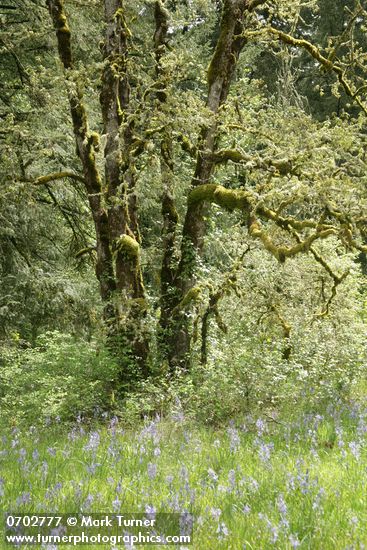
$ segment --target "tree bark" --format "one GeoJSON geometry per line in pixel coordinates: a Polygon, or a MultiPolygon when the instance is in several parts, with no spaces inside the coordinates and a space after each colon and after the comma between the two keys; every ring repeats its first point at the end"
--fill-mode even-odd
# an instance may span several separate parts
{"type": "MultiPolygon", "coordinates": [[[[171,321],[172,312],[178,303],[179,297],[175,288],[174,281],[177,268],[177,260],[175,256],[176,248],[176,235],[178,219],[178,214],[175,206],[173,194],[174,176],[174,164],[171,126],[168,123],[164,130],[160,144],[160,163],[162,187],[161,210],[163,219],[162,238],[163,253],[160,274],[160,314],[158,336],[160,354],[162,358],[166,359],[173,344],[172,339],[176,336],[172,330],[171,321]]],[[[161,61],[166,51],[168,43],[169,14],[162,0],[156,0],[154,7],[155,24],[154,43],[157,88],[159,89],[156,95],[159,105],[163,110],[167,102],[167,76],[161,61]]]]}
{"type": "MultiPolygon", "coordinates": [[[[208,183],[212,175],[215,164],[213,158],[217,143],[217,116],[220,108],[227,99],[234,71],[241,51],[245,43],[245,39],[242,35],[245,16],[249,9],[248,1],[240,0],[225,0],[220,25],[220,31],[215,50],[208,69],[208,92],[206,104],[213,114],[212,122],[202,128],[200,136],[195,170],[191,185],[192,189],[208,183]]],[[[205,201],[193,202],[188,201],[187,209],[184,223],[181,250],[181,256],[175,283],[177,295],[182,299],[195,286],[197,261],[202,252],[206,228],[205,219],[208,213],[209,206],[205,201]]],[[[172,347],[169,351],[169,361],[172,371],[177,368],[188,369],[191,361],[191,321],[187,311],[180,311],[175,308],[175,312],[171,316],[172,347]]]]}
{"type": "Polygon", "coordinates": [[[104,68],[102,76],[101,106],[104,130],[107,140],[104,153],[105,159],[105,181],[103,182],[96,163],[95,152],[99,143],[99,135],[89,131],[86,110],[83,103],[83,93],[73,78],[73,62],[70,31],[62,0],[48,0],[48,6],[56,33],[60,59],[63,65],[68,91],[70,108],[78,155],[82,163],[84,179],[96,233],[97,247],[96,274],[100,284],[100,292],[104,307],[104,318],[107,324],[111,347],[118,352],[121,363],[121,382],[125,384],[130,379],[129,370],[132,366],[135,377],[137,363],[141,375],[147,376],[148,340],[144,326],[146,306],[140,262],[140,240],[135,196],[134,191],[135,184],[133,160],[131,153],[132,129],[126,122],[126,111],[129,105],[129,84],[126,65],[129,33],[124,16],[122,0],[105,0],[106,34],[104,44],[104,68]]]}
{"type": "Polygon", "coordinates": [[[145,377],[148,373],[147,362],[149,350],[148,338],[144,326],[144,318],[146,314],[146,302],[140,260],[140,238],[135,190],[135,181],[134,158],[131,152],[133,141],[133,124],[127,120],[130,96],[130,87],[127,69],[129,31],[125,18],[122,0],[105,0],[105,15],[106,31],[104,47],[104,68],[102,76],[102,89],[100,99],[103,118],[104,130],[107,140],[104,152],[105,161],[106,194],[110,244],[112,251],[116,285],[116,307],[118,314],[118,324],[117,335],[127,355],[127,363],[131,358],[145,377]]]}

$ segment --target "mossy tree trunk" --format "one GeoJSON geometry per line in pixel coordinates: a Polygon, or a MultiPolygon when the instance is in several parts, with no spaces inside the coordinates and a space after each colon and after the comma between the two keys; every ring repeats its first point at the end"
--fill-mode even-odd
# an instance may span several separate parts
{"type": "Polygon", "coordinates": [[[82,91],[73,77],[73,61],[70,29],[62,0],[48,0],[48,6],[56,33],[59,53],[69,91],[69,101],[77,150],[81,161],[97,240],[97,255],[96,274],[100,284],[100,292],[104,307],[104,316],[113,348],[119,350],[122,366],[121,383],[129,382],[129,363],[137,364],[141,375],[147,376],[148,340],[144,325],[146,310],[143,282],[140,263],[140,240],[135,192],[134,161],[132,153],[132,127],[125,119],[129,104],[129,85],[127,65],[129,30],[125,22],[122,0],[105,0],[105,15],[104,68],[102,76],[102,89],[100,98],[104,130],[106,137],[104,179],[99,172],[95,156],[99,143],[99,135],[89,131],[86,110],[84,106],[82,91]]]}
{"type": "Polygon", "coordinates": [[[100,97],[104,128],[104,133],[107,137],[104,153],[105,159],[105,176],[110,245],[112,252],[116,286],[116,307],[118,316],[117,327],[117,338],[122,348],[138,365],[143,375],[147,376],[147,361],[149,349],[147,336],[144,329],[144,318],[146,314],[145,294],[140,262],[140,236],[137,211],[135,168],[135,160],[133,152],[133,122],[128,121],[130,93],[130,87],[127,66],[129,39],[130,32],[128,28],[121,0],[104,0],[106,31],[104,46],[104,68],[102,76],[102,89],[100,97]]]}
{"type": "MultiPolygon", "coordinates": [[[[208,85],[207,106],[212,113],[212,120],[201,129],[195,169],[191,185],[192,189],[205,185],[210,181],[215,164],[213,158],[217,143],[218,116],[220,108],[226,101],[229,92],[234,71],[241,51],[245,43],[245,39],[242,35],[246,15],[250,8],[248,3],[243,0],[225,0],[221,19],[219,35],[214,53],[209,66],[207,79],[208,85]]],[[[194,287],[196,279],[197,259],[202,252],[206,229],[205,218],[208,214],[209,203],[205,201],[188,201],[186,214],[184,222],[179,266],[174,280],[175,294],[180,297],[178,303],[194,287]]],[[[187,310],[182,311],[175,305],[170,318],[170,326],[168,331],[171,336],[168,357],[169,363],[172,370],[179,368],[188,369],[190,365],[191,337],[191,322],[187,310]]]]}
{"type": "MultiPolygon", "coordinates": [[[[162,260],[160,274],[160,315],[158,331],[158,339],[161,357],[165,358],[169,355],[173,345],[172,340],[175,336],[171,326],[172,312],[180,300],[174,285],[177,268],[177,260],[175,256],[176,248],[176,237],[178,218],[178,214],[175,206],[173,193],[174,181],[174,161],[172,131],[168,124],[162,134],[160,145],[160,163],[162,187],[161,210],[163,220],[162,237],[162,260]]],[[[156,0],[154,7],[155,26],[154,41],[154,47],[156,67],[156,79],[158,91],[156,95],[160,110],[167,109],[167,75],[162,62],[162,58],[166,53],[168,45],[169,13],[161,0],[156,0]]]]}

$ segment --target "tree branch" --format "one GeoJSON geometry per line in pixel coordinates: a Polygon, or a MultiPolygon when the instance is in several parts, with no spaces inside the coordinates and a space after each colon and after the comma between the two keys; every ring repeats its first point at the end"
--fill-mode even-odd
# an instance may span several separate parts
{"type": "Polygon", "coordinates": [[[86,254],[96,251],[96,246],[94,245],[90,246],[89,246],[82,249],[75,254],[75,259],[77,259],[81,257],[86,254]]]}
{"type": "MultiPolygon", "coordinates": [[[[361,90],[353,91],[352,86],[345,78],[344,71],[342,67],[321,54],[320,50],[315,45],[304,39],[297,39],[290,35],[272,27],[267,27],[266,31],[273,35],[286,44],[296,47],[300,47],[304,49],[326,69],[333,72],[337,75],[338,79],[346,94],[359,105],[363,112],[367,115],[367,106],[362,102],[358,96],[361,90]]],[[[253,33],[247,33],[246,36],[249,36],[253,33]]],[[[254,35],[259,34],[257,31],[254,35]]]]}
{"type": "Polygon", "coordinates": [[[262,168],[266,169],[273,168],[278,171],[282,176],[290,173],[294,173],[294,159],[270,159],[268,158],[262,159],[258,157],[254,157],[244,152],[237,149],[221,149],[212,153],[211,157],[214,163],[217,164],[225,163],[229,161],[240,164],[245,163],[249,163],[258,168],[262,168]]]}
{"type": "Polygon", "coordinates": [[[51,173],[45,176],[41,176],[30,182],[34,185],[45,185],[53,181],[68,178],[76,180],[81,182],[85,184],[85,179],[81,176],[70,171],[59,172],[51,173]]]}

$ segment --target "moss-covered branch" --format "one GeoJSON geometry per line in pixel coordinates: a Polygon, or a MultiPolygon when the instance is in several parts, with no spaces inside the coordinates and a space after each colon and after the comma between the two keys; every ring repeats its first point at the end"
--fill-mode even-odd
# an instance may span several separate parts
{"type": "Polygon", "coordinates": [[[192,143],[191,142],[188,137],[181,133],[179,133],[177,137],[177,140],[183,150],[184,151],[188,153],[192,158],[195,158],[197,153],[197,147],[192,143]]]}
{"type": "Polygon", "coordinates": [[[86,254],[89,254],[96,251],[96,247],[95,245],[91,245],[80,250],[75,254],[75,259],[79,259],[80,258],[86,254]]]}
{"type": "Polygon", "coordinates": [[[250,210],[254,205],[251,194],[245,191],[228,189],[220,185],[214,184],[206,184],[195,187],[190,193],[188,199],[188,207],[204,202],[214,203],[230,211],[237,209],[242,210],[250,210]]]}
{"type": "Polygon", "coordinates": [[[331,235],[338,235],[337,229],[330,225],[324,225],[312,220],[305,220],[299,221],[292,218],[285,218],[273,211],[260,204],[257,204],[253,195],[247,191],[226,189],[222,186],[214,184],[206,184],[197,187],[192,190],[188,199],[189,208],[204,202],[214,203],[230,211],[237,210],[243,210],[248,217],[249,234],[253,237],[259,239],[270,253],[281,262],[288,258],[303,252],[308,252],[310,247],[315,240],[327,238],[331,235]],[[264,229],[259,221],[258,217],[274,222],[284,229],[289,230],[290,228],[299,229],[313,228],[316,231],[293,246],[276,245],[269,235],[264,229]]]}
{"type": "Polygon", "coordinates": [[[56,181],[62,179],[72,179],[81,182],[85,184],[85,178],[73,172],[69,171],[64,171],[60,172],[51,173],[47,175],[39,177],[32,181],[32,185],[45,185],[53,181],[56,181]]]}
{"type": "Polygon", "coordinates": [[[240,164],[248,163],[257,168],[267,169],[272,168],[276,170],[280,175],[284,175],[294,173],[295,167],[295,159],[274,159],[266,158],[262,159],[258,157],[255,157],[237,149],[221,149],[214,152],[211,156],[215,164],[221,164],[229,161],[240,164]]]}
{"type": "Polygon", "coordinates": [[[249,233],[252,237],[260,239],[265,249],[269,251],[279,262],[283,263],[288,258],[295,256],[300,253],[305,253],[309,252],[310,246],[317,240],[326,238],[332,235],[337,235],[337,232],[335,228],[326,229],[321,231],[316,231],[296,244],[292,246],[276,245],[267,232],[262,227],[259,221],[251,216],[249,226],[249,233]]]}
{"type": "MultiPolygon", "coordinates": [[[[353,90],[353,85],[347,81],[345,73],[342,67],[330,59],[324,56],[316,46],[310,42],[304,39],[298,39],[284,32],[269,26],[266,31],[275,36],[284,43],[294,47],[298,47],[305,50],[321,65],[327,70],[334,72],[336,75],[347,96],[354,100],[367,116],[367,106],[362,101],[359,96],[360,90],[353,90]]],[[[251,36],[248,33],[247,36],[251,36]]]]}
{"type": "Polygon", "coordinates": [[[190,193],[188,199],[188,204],[191,205],[199,203],[203,201],[214,203],[230,211],[238,209],[241,210],[256,211],[256,214],[266,220],[272,221],[280,227],[284,229],[293,228],[298,230],[311,229],[325,230],[334,229],[333,225],[321,224],[315,220],[311,219],[298,220],[290,216],[286,217],[258,202],[258,199],[250,191],[229,189],[217,184],[206,184],[194,188],[190,193]]]}

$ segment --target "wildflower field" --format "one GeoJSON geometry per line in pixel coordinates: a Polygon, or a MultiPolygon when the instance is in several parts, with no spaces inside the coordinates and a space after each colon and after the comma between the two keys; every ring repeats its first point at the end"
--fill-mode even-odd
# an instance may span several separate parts
{"type": "MultiPolygon", "coordinates": [[[[131,513],[188,512],[194,515],[193,549],[235,549],[363,549],[367,543],[367,407],[360,403],[336,403],[321,414],[307,414],[286,420],[271,415],[255,418],[249,416],[239,425],[232,424],[221,430],[194,425],[179,413],[163,420],[158,417],[147,420],[135,429],[124,429],[123,423],[114,417],[94,426],[85,424],[80,418],[65,436],[58,424],[22,431],[15,428],[2,436],[0,454],[0,499],[2,509],[8,512],[103,513],[131,513]]],[[[98,547],[116,550],[112,545],[98,547]]],[[[58,547],[43,545],[50,550],[58,547]]],[[[86,544],[82,548],[97,548],[86,544]]]]}

